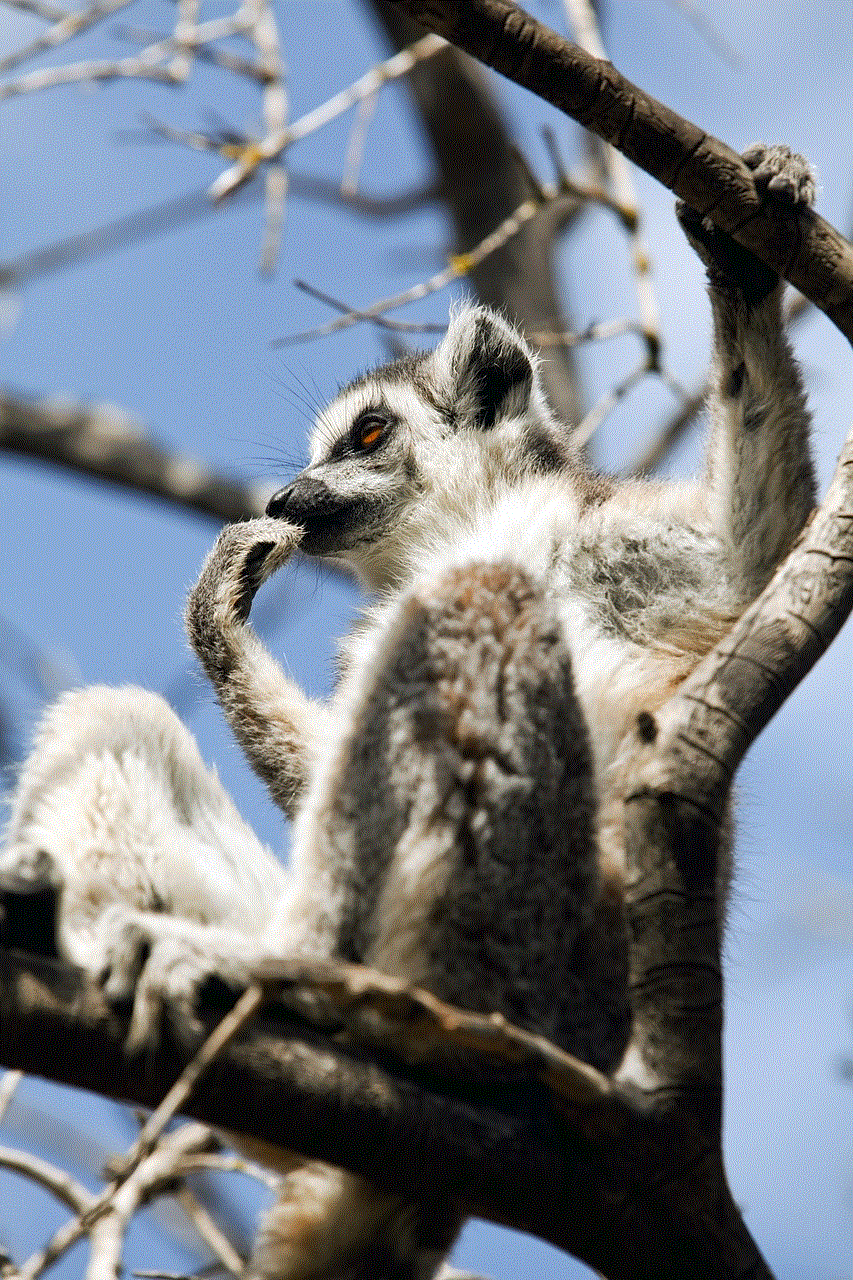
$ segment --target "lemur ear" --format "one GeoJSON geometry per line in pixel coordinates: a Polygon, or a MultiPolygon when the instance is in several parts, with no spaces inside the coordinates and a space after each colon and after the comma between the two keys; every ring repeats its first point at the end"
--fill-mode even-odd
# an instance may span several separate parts
{"type": "Polygon", "coordinates": [[[446,371],[457,422],[483,430],[491,429],[499,420],[520,415],[525,411],[531,395],[534,373],[533,357],[520,335],[495,313],[483,308],[470,308],[459,312],[452,320],[446,336],[436,352],[436,358],[446,371]]]}

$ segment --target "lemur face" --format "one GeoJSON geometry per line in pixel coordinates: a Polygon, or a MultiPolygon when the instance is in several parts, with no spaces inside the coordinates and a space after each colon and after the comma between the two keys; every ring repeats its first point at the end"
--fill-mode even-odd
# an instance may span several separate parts
{"type": "Polygon", "coordinates": [[[458,312],[436,351],[409,356],[354,381],[319,417],[312,439],[310,464],[268,503],[267,513],[305,527],[301,551],[346,563],[371,589],[390,585],[417,527],[429,518],[430,506],[471,501],[490,469],[537,465],[529,460],[540,443],[550,421],[536,384],[535,359],[520,336],[503,319],[480,307],[458,312]]]}
{"type": "Polygon", "coordinates": [[[418,458],[431,443],[440,441],[443,423],[441,411],[431,400],[419,372],[430,357],[424,356],[391,365],[354,382],[319,416],[312,439],[310,464],[284,489],[272,497],[266,513],[302,525],[306,531],[300,548],[307,554],[337,558],[352,564],[370,547],[397,525],[407,505],[417,500],[424,488],[418,458]]]}

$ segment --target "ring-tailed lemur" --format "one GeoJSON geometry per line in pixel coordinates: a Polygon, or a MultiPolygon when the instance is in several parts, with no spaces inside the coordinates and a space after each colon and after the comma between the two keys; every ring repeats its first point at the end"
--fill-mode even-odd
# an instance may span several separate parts
{"type": "MultiPolygon", "coordinates": [[[[618,482],[589,473],[544,404],[534,355],[511,326],[484,308],[459,311],[436,351],[401,360],[355,381],[319,416],[308,467],[270,502],[266,518],[228,527],[219,537],[188,600],[188,633],[236,736],[278,804],[295,820],[293,864],[287,875],[243,824],[183,728],[161,700],[137,690],[85,690],[65,696],[47,718],[15,794],[6,860],[21,872],[50,863],[63,890],[60,930],[65,953],[121,990],[136,981],[138,935],[153,945],[136,990],[134,1034],[149,1035],[160,997],[191,999],[200,976],[212,966],[234,980],[245,979],[259,951],[337,956],[374,965],[472,1009],[500,1012],[606,1071],[618,1071],[630,1034],[622,895],[622,804],[627,785],[625,747],[640,712],[654,712],[764,586],[802,528],[814,501],[807,414],[798,373],[783,331],[778,277],[684,206],[680,222],[708,268],[714,320],[713,424],[707,478],[701,483],[618,482]],[[296,549],[351,567],[377,600],[349,644],[345,674],[330,706],[313,703],[289,680],[246,625],[255,590],[296,549]]],[[[460,1226],[460,1211],[438,1195],[428,1205],[380,1193],[358,1178],[313,1162],[292,1171],[261,1232],[253,1267],[268,1280],[422,1280],[433,1275],[460,1226]]],[[[795,209],[812,201],[815,187],[807,164],[785,148],[754,147],[745,156],[761,193],[795,209]]]]}

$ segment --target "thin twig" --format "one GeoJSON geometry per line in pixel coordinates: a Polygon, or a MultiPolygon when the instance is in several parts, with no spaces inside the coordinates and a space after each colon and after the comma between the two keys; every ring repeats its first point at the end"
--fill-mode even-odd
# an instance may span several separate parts
{"type": "MultiPolygon", "coordinates": [[[[181,1174],[206,1171],[225,1173],[238,1173],[257,1181],[269,1190],[276,1191],[281,1185],[281,1175],[273,1172],[263,1166],[234,1153],[204,1152],[187,1156],[181,1163],[181,1174]]],[[[301,1162],[302,1157],[294,1156],[294,1163],[301,1162]]]]}
{"type": "MultiPolygon", "coordinates": [[[[447,329],[446,323],[410,322],[392,320],[383,316],[363,317],[378,327],[396,332],[419,333],[445,333],[447,329]]],[[[358,315],[356,310],[325,292],[300,279],[294,279],[293,284],[297,288],[329,306],[347,315],[358,315]]]]}
{"type": "Polygon", "coordinates": [[[79,83],[94,83],[119,79],[148,79],[170,85],[178,83],[171,69],[161,65],[156,58],[148,59],[144,53],[135,59],[124,59],[113,61],[86,61],[35,71],[19,78],[0,85],[0,100],[64,85],[79,83]]]}
{"type": "Polygon", "coordinates": [[[416,63],[439,53],[445,46],[445,41],[438,36],[427,35],[405,50],[375,66],[357,81],[287,127],[267,136],[259,142],[248,144],[238,162],[222,174],[210,187],[210,197],[215,201],[221,200],[247,181],[261,164],[275,159],[289,146],[321,128],[372,94],[385,83],[408,73],[416,63]]]}
{"type": "Polygon", "coordinates": [[[654,371],[650,366],[648,361],[644,361],[617,384],[608,390],[588,412],[577,426],[571,431],[571,441],[575,448],[582,449],[599,428],[604,420],[620,401],[633,390],[645,376],[654,371]]]}
{"type": "Polygon", "coordinates": [[[67,16],[66,11],[57,6],[46,3],[42,0],[2,0],[7,6],[21,11],[30,13],[46,21],[54,23],[59,22],[67,16]]]}
{"type": "Polygon", "coordinates": [[[742,58],[738,52],[708,20],[706,15],[701,8],[690,0],[668,0],[672,7],[683,14],[689,24],[693,26],[705,40],[710,47],[715,50],[722,60],[734,68],[742,66],[742,58]]]}
{"type": "Polygon", "coordinates": [[[36,1156],[12,1148],[0,1147],[0,1167],[36,1182],[63,1204],[77,1214],[85,1212],[93,1198],[90,1191],[65,1171],[36,1156]]]}
{"type": "MultiPolygon", "coordinates": [[[[204,1125],[193,1123],[185,1125],[162,1138],[156,1150],[147,1152],[125,1178],[112,1180],[103,1191],[94,1196],[87,1192],[88,1201],[82,1210],[75,1210],[77,1216],[62,1226],[43,1249],[29,1258],[19,1270],[19,1280],[35,1280],[81,1238],[99,1230],[98,1248],[93,1237],[93,1265],[100,1280],[107,1280],[107,1274],[115,1268],[124,1229],[137,1208],[158,1193],[161,1187],[174,1179],[181,1163],[187,1155],[210,1143],[210,1130],[204,1125]]],[[[95,1276],[89,1275],[86,1280],[95,1280],[95,1276]]]]}
{"type": "Polygon", "coordinates": [[[267,69],[259,63],[240,56],[228,50],[210,47],[212,41],[238,35],[244,35],[248,26],[245,9],[241,8],[235,15],[198,24],[180,35],[166,36],[151,30],[122,25],[114,29],[117,37],[144,46],[156,44],[168,49],[181,49],[191,51],[195,58],[208,62],[242,77],[254,80],[262,85],[267,83],[269,76],[267,69]]]}
{"type": "Polygon", "coordinates": [[[175,53],[170,63],[170,68],[177,81],[184,82],[188,80],[192,70],[194,57],[193,42],[200,5],[200,0],[177,0],[176,24],[173,35],[173,45],[175,53]]]}
{"type": "MultiPolygon", "coordinates": [[[[267,136],[281,134],[286,128],[289,116],[289,100],[284,79],[284,70],[277,24],[273,10],[267,0],[250,0],[255,16],[249,34],[257,50],[259,61],[268,74],[263,91],[263,122],[267,136]]],[[[278,259],[288,187],[287,175],[283,163],[269,163],[266,170],[265,195],[265,227],[259,265],[260,274],[268,275],[274,272],[278,259]]]]}
{"type": "Polygon", "coordinates": [[[246,990],[231,1010],[218,1024],[142,1127],[139,1136],[120,1164],[112,1166],[120,1179],[126,1178],[154,1146],[168,1124],[189,1097],[198,1080],[224,1048],[252,1018],[264,1002],[264,992],[260,986],[254,985],[246,990]]]}
{"type": "Polygon", "coordinates": [[[176,1193],[175,1198],[202,1240],[221,1265],[234,1275],[242,1275],[245,1270],[245,1262],[202,1204],[188,1187],[184,1186],[176,1193]]]}
{"type": "Polygon", "coordinates": [[[344,196],[352,196],[357,193],[364,155],[367,135],[377,109],[379,94],[378,90],[360,101],[357,107],[349,139],[341,184],[341,191],[344,196]]]}
{"type": "Polygon", "coordinates": [[[475,246],[467,252],[452,256],[447,266],[426,280],[401,293],[383,299],[366,308],[350,309],[337,319],[317,328],[273,340],[272,347],[287,346],[329,335],[365,321],[378,323],[386,312],[420,300],[445,288],[454,281],[468,274],[488,257],[503,247],[545,208],[569,197],[596,203],[613,211],[622,220],[626,215],[626,208],[614,197],[599,187],[587,187],[574,182],[567,183],[562,179],[555,184],[541,184],[528,169],[535,195],[524,201],[475,246]]]}
{"type": "MultiPolygon", "coordinates": [[[[15,1092],[23,1079],[23,1072],[14,1070],[6,1071],[0,1081],[0,1123],[1,1123],[12,1101],[15,1092]]],[[[0,618],[0,626],[4,620],[0,618]]]]}
{"type": "MultiPolygon", "coordinates": [[[[263,1002],[264,994],[260,986],[253,986],[245,991],[234,1007],[217,1026],[198,1051],[144,1125],[136,1141],[122,1160],[111,1165],[114,1175],[109,1185],[91,1202],[83,1216],[67,1224],[57,1232],[41,1253],[30,1260],[21,1271],[21,1280],[36,1280],[37,1276],[88,1231],[93,1222],[127,1203],[144,1179],[134,1177],[142,1165],[151,1155],[166,1126],[186,1101],[199,1078],[220,1052],[251,1018],[263,1002]]],[[[205,1130],[206,1141],[210,1132],[205,1130]]]]}
{"type": "MultiPolygon", "coordinates": [[[[622,220],[630,242],[632,263],[643,337],[647,345],[649,365],[654,369],[660,368],[661,344],[660,314],[652,280],[650,251],[641,231],[641,214],[627,159],[609,143],[601,142],[603,165],[619,205],[631,213],[622,220]]],[[[602,42],[598,20],[591,0],[563,0],[567,18],[579,46],[592,56],[603,61],[609,61],[602,42]]]]}
{"type": "Polygon", "coordinates": [[[585,329],[578,331],[534,331],[528,335],[531,341],[540,347],[559,346],[571,347],[586,343],[603,341],[629,334],[643,336],[640,323],[623,318],[607,322],[592,322],[585,329]]]}
{"type": "Polygon", "coordinates": [[[49,49],[58,47],[129,5],[134,0],[100,0],[95,4],[71,14],[61,14],[55,18],[51,27],[28,44],[0,58],[0,73],[4,73],[41,54],[49,49]]]}

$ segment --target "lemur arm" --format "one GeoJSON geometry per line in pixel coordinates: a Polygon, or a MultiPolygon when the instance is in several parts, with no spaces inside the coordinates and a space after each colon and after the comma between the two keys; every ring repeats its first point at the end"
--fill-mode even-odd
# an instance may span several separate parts
{"type": "MultiPolygon", "coordinates": [[[[683,229],[707,268],[714,327],[714,354],[709,405],[712,422],[708,482],[709,512],[713,526],[726,545],[736,591],[745,603],[757,597],[805,524],[814,502],[815,480],[809,449],[809,421],[801,378],[783,327],[782,283],[777,275],[713,224],[682,203],[676,210],[683,229]]],[[[753,170],[757,189],[763,196],[789,208],[793,217],[813,202],[816,184],[807,162],[784,146],[767,147],[759,143],[745,151],[743,160],[753,170]]]]}
{"type": "Polygon", "coordinates": [[[267,785],[274,800],[291,819],[294,815],[307,781],[314,744],[328,714],[325,707],[307,697],[264,648],[247,621],[253,598],[262,583],[289,558],[301,539],[302,529],[281,520],[263,518],[227,526],[219,535],[187,600],[186,625],[191,645],[212,682],[227,721],[256,773],[267,785]]]}

